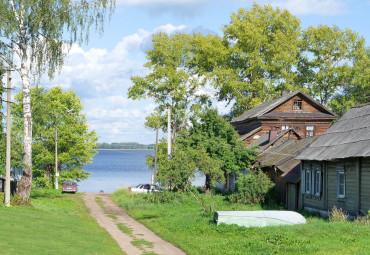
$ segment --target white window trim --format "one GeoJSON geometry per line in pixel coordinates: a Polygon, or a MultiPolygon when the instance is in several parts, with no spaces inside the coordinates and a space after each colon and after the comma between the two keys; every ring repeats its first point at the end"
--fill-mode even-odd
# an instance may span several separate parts
{"type": "Polygon", "coordinates": [[[282,125],[281,129],[284,130],[288,130],[289,129],[289,125],[282,125]]]}
{"type": "Polygon", "coordinates": [[[344,170],[340,170],[342,171],[337,171],[337,197],[341,199],[345,198],[346,196],[346,178],[344,170]],[[339,184],[340,179],[340,175],[343,175],[343,181],[344,179],[343,188],[343,193],[345,194],[341,194],[339,193],[340,191],[340,182],[339,184]]]}
{"type": "Polygon", "coordinates": [[[317,170],[316,172],[315,170],[315,183],[314,181],[315,189],[315,196],[320,197],[321,193],[321,187],[322,179],[321,170],[317,170]]]}

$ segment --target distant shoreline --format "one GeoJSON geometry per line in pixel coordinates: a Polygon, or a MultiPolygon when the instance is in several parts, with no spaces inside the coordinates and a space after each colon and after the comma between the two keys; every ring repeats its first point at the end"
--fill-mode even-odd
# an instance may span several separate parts
{"type": "Polygon", "coordinates": [[[97,150],[105,150],[110,151],[125,150],[155,150],[153,149],[94,149],[97,150]]]}

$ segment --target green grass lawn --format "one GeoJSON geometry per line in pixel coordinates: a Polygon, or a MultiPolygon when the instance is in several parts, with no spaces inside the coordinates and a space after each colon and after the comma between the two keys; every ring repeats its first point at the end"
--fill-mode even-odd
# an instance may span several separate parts
{"type": "MultiPolygon", "coordinates": [[[[213,223],[213,214],[205,215],[192,197],[180,196],[161,202],[151,194],[130,194],[123,190],[118,190],[113,195],[113,199],[133,217],[143,223],[159,235],[182,249],[188,254],[370,254],[370,228],[366,226],[358,226],[351,222],[333,222],[306,214],[307,224],[303,225],[267,227],[263,228],[248,228],[222,224],[218,226],[213,223]]],[[[260,205],[252,206],[230,204],[221,196],[215,196],[215,210],[258,210],[262,209],[260,205]]]]}
{"type": "Polygon", "coordinates": [[[31,207],[14,206],[9,208],[0,205],[0,254],[20,254],[24,255],[29,254],[89,254],[122,254],[121,250],[117,244],[105,230],[99,226],[95,220],[89,214],[82,200],[81,195],[65,194],[62,195],[60,191],[32,191],[31,207]]]}

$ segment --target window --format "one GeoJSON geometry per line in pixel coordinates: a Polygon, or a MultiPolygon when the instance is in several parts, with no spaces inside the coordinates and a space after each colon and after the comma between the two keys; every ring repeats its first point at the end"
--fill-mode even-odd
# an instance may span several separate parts
{"type": "Polygon", "coordinates": [[[316,171],[315,174],[315,196],[318,196],[318,198],[321,194],[321,171],[316,171]]]}
{"type": "Polygon", "coordinates": [[[311,192],[311,171],[306,171],[305,174],[305,192],[306,194],[310,194],[311,192]]]}
{"type": "Polygon", "coordinates": [[[288,130],[289,129],[289,125],[282,125],[282,129],[280,130],[288,130]]]}
{"type": "Polygon", "coordinates": [[[306,126],[306,137],[309,137],[314,136],[314,126],[312,125],[308,126],[306,126]]]}
{"type": "Polygon", "coordinates": [[[293,106],[293,110],[302,110],[302,100],[296,100],[295,102],[294,100],[293,106]]]}
{"type": "Polygon", "coordinates": [[[344,170],[342,171],[338,171],[337,174],[337,197],[340,198],[345,198],[345,175],[344,170]]]}
{"type": "Polygon", "coordinates": [[[322,165],[320,164],[304,164],[304,167],[302,171],[302,193],[305,194],[309,195],[313,195],[316,197],[321,197],[322,189],[322,165]]]}

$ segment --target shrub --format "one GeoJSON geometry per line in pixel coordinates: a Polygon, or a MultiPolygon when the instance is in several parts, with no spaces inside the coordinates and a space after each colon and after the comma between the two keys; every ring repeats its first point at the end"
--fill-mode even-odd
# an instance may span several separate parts
{"type": "Polygon", "coordinates": [[[329,214],[329,221],[336,222],[346,222],[348,217],[348,214],[341,208],[338,209],[335,205],[332,210],[329,214]]]}
{"type": "Polygon", "coordinates": [[[259,171],[251,172],[246,175],[238,175],[238,179],[235,183],[235,189],[236,193],[230,196],[230,200],[235,203],[242,203],[246,204],[247,203],[251,204],[260,203],[265,200],[266,195],[269,191],[274,185],[266,174],[264,174],[261,170],[257,170],[259,171]]]}

